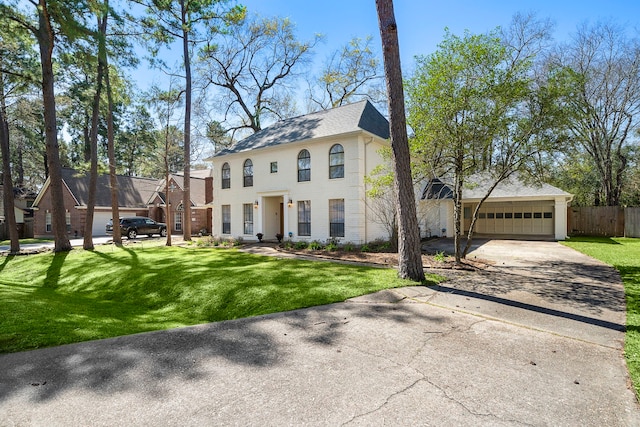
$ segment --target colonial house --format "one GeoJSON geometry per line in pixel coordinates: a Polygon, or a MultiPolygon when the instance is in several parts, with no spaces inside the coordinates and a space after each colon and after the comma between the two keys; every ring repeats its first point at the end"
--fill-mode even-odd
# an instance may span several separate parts
{"type": "Polygon", "coordinates": [[[388,236],[383,225],[376,221],[368,200],[365,179],[383,161],[379,150],[388,145],[389,123],[368,100],[280,121],[219,152],[210,159],[213,163],[213,171],[217,184],[214,189],[214,213],[213,234],[217,236],[242,237],[247,240],[255,240],[258,232],[271,241],[281,234],[286,239],[311,241],[332,239],[359,244],[388,236]]]}
{"type": "MultiPolygon", "coordinates": [[[[167,215],[171,215],[171,227],[173,232],[182,233],[184,203],[183,198],[184,177],[171,174],[169,184],[169,195],[165,193],[165,180],[125,176],[117,176],[119,212],[121,216],[146,216],[161,222],[166,222],[167,215]]],[[[79,237],[83,236],[85,226],[89,183],[89,174],[64,167],[62,173],[64,203],[66,214],[66,226],[69,237],[79,237]]],[[[200,178],[200,173],[190,179],[192,233],[211,232],[212,195],[213,178],[209,176],[200,178]]],[[[93,236],[104,235],[107,222],[111,219],[111,199],[109,175],[105,174],[98,177],[92,232],[93,236]]],[[[34,237],[52,237],[50,182],[48,178],[33,204],[34,212],[34,237]]]]}
{"type": "MultiPolygon", "coordinates": [[[[546,184],[537,185],[523,182],[517,174],[499,184],[480,207],[475,228],[476,235],[499,236],[514,238],[541,238],[563,240],[567,237],[567,207],[573,196],[559,188],[546,184]]],[[[454,231],[452,184],[447,183],[440,179],[434,179],[426,184],[418,203],[419,223],[424,234],[431,235],[453,237],[454,231]]],[[[486,174],[475,174],[468,179],[462,193],[463,220],[462,224],[465,234],[469,229],[473,212],[492,184],[491,178],[486,174]]]]}

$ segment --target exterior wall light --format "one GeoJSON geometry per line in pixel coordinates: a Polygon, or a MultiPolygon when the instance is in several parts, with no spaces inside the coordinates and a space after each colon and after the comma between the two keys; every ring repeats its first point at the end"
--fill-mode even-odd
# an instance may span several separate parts
{"type": "Polygon", "coordinates": [[[289,198],[288,201],[288,207],[292,207],[293,206],[293,202],[291,198],[289,198]]]}
{"type": "Polygon", "coordinates": [[[254,208],[257,209],[259,205],[259,204],[258,200],[255,200],[254,204],[254,208]]]}

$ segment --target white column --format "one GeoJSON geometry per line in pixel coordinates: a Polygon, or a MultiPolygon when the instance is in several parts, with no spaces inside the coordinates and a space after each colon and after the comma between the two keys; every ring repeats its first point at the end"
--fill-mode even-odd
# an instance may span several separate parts
{"type": "MultiPolygon", "coordinates": [[[[289,197],[286,193],[282,195],[283,205],[283,224],[284,240],[288,239],[289,237],[289,231],[295,231],[289,229],[289,204],[288,206],[289,197]]],[[[296,237],[295,235],[294,238],[296,237]]]]}
{"type": "Polygon", "coordinates": [[[554,231],[556,240],[565,240],[567,235],[567,200],[564,198],[556,198],[555,203],[555,208],[554,231]]]}
{"type": "Polygon", "coordinates": [[[254,222],[254,235],[259,232],[263,233],[263,213],[265,208],[264,203],[262,196],[258,196],[256,195],[258,203],[258,209],[254,209],[254,215],[255,213],[254,222]]]}

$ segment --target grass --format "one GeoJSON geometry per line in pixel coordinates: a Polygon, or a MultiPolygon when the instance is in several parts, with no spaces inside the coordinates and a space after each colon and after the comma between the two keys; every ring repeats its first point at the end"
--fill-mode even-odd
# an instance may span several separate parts
{"type": "Polygon", "coordinates": [[[616,268],[620,273],[625,289],[627,312],[627,320],[625,340],[625,356],[630,374],[637,396],[640,396],[640,239],[624,238],[611,238],[577,237],[562,243],[568,246],[604,262],[616,268]]]}
{"type": "MultiPolygon", "coordinates": [[[[134,248],[99,245],[95,251],[74,250],[68,253],[48,253],[26,256],[12,256],[0,258],[0,305],[2,312],[0,323],[0,353],[12,352],[176,327],[259,315],[337,302],[383,289],[406,286],[407,282],[397,278],[395,270],[322,262],[307,261],[252,255],[232,249],[150,246],[134,248]]],[[[433,275],[429,280],[435,283],[440,279],[433,275]]]]}

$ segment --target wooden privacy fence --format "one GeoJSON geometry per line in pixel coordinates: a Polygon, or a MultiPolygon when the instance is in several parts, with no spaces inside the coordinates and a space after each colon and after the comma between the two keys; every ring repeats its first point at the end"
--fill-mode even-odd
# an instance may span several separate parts
{"type": "Polygon", "coordinates": [[[640,207],[603,207],[570,207],[567,212],[568,216],[567,221],[569,235],[578,236],[578,235],[593,236],[618,237],[640,237],[640,207]]]}

